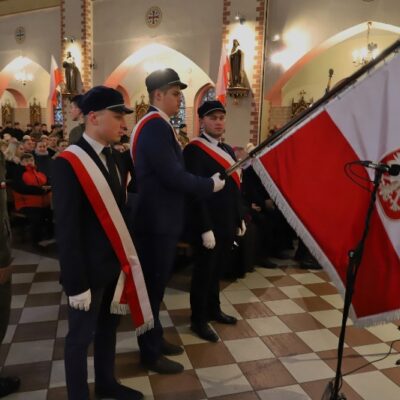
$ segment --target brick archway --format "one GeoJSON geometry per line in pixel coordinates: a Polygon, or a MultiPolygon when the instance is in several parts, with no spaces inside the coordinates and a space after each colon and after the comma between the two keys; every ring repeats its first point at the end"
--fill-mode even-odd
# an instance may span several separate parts
{"type": "Polygon", "coordinates": [[[19,91],[15,89],[11,88],[6,88],[5,90],[9,92],[12,95],[16,102],[18,108],[24,108],[28,107],[28,104],[26,99],[24,95],[19,91]]]}

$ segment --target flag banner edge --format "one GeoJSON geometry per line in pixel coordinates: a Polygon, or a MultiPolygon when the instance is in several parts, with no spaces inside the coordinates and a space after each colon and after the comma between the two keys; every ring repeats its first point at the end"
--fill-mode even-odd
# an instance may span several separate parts
{"type": "MultiPolygon", "coordinates": [[[[302,222],[296,215],[278,188],[275,184],[262,163],[258,158],[254,158],[252,165],[267,191],[276,205],[282,213],[287,221],[304,243],[318,262],[328,274],[343,299],[345,294],[345,287],[335,268],[314,239],[302,222]]],[[[400,318],[400,310],[392,311],[365,317],[357,317],[352,304],[350,310],[350,317],[354,324],[359,327],[365,327],[383,324],[400,318]]]]}

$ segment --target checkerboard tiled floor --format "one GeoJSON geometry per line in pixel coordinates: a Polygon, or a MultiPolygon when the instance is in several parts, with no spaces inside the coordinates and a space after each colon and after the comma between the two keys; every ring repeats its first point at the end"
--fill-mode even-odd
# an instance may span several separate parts
{"type": "MultiPolygon", "coordinates": [[[[335,375],[337,342],[340,328],[342,300],[324,272],[313,272],[283,265],[276,269],[259,268],[234,284],[224,282],[221,297],[223,310],[239,319],[237,326],[212,325],[222,340],[214,344],[204,342],[189,331],[189,271],[179,273],[174,276],[165,296],[162,318],[167,338],[171,341],[184,346],[185,354],[174,358],[185,366],[185,372],[176,376],[165,376],[150,374],[139,365],[137,343],[132,333],[129,317],[124,317],[118,333],[117,356],[117,376],[126,384],[144,392],[147,399],[166,400],[199,400],[203,399],[238,400],[292,400],[321,399],[326,383],[335,375]]],[[[4,343],[0,349],[0,365],[4,365],[3,374],[20,376],[22,381],[21,391],[8,399],[39,400],[66,399],[63,359],[63,341],[67,329],[66,316],[66,300],[58,283],[59,266],[56,260],[17,250],[15,256],[16,272],[13,277],[12,316],[4,343]]],[[[400,399],[400,368],[394,365],[400,357],[400,342],[394,346],[395,353],[385,360],[369,366],[345,378],[343,388],[348,400],[396,400],[400,399]]],[[[354,369],[368,361],[380,358],[387,351],[392,340],[400,339],[396,323],[365,329],[349,326],[346,341],[344,372],[354,369]]],[[[93,358],[89,357],[90,381],[93,382],[93,358]]]]}

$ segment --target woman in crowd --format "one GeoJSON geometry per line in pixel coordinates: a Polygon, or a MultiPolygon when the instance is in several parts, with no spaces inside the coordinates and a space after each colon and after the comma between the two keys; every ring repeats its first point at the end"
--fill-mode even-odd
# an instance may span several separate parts
{"type": "Polygon", "coordinates": [[[8,146],[4,153],[5,158],[6,162],[6,180],[12,180],[15,174],[17,169],[20,168],[20,159],[23,153],[24,153],[24,149],[22,143],[15,141],[11,141],[8,146]]]}

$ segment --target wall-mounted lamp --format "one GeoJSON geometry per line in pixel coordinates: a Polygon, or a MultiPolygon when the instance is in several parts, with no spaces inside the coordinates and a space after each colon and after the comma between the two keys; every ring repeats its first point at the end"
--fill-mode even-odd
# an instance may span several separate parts
{"type": "Polygon", "coordinates": [[[237,13],[235,17],[235,19],[237,22],[238,20],[241,25],[243,25],[246,20],[245,17],[238,12],[237,13]]]}
{"type": "Polygon", "coordinates": [[[65,36],[64,39],[64,41],[72,43],[74,43],[75,39],[75,37],[73,36],[65,36]]]}
{"type": "Polygon", "coordinates": [[[274,34],[271,39],[273,43],[274,42],[277,42],[281,40],[281,35],[279,34],[274,34]]]}

